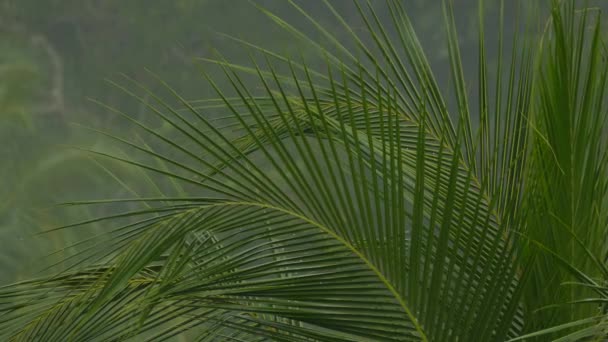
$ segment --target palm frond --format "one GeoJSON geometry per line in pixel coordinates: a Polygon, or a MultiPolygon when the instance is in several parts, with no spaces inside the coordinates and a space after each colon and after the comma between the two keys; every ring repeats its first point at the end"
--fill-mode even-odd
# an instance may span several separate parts
{"type": "Polygon", "coordinates": [[[321,56],[325,69],[316,71],[306,59],[294,59],[235,38],[251,56],[251,64],[239,65],[220,56],[205,61],[221,69],[227,90],[201,66],[201,72],[218,95],[216,99],[189,102],[159,77],[151,73],[178,104],[174,105],[128,76],[111,84],[135,100],[170,129],[152,129],[143,120],[106,105],[101,105],[133,124],[144,137],[136,139],[99,132],[127,149],[126,156],[91,150],[96,156],[141,169],[157,196],[141,196],[124,185],[135,198],[76,202],[69,205],[141,205],[128,211],[56,228],[67,229],[93,223],[114,224],[101,239],[93,239],[71,268],[58,275],[0,288],[0,338],[13,341],[120,340],[131,339],[163,340],[186,332],[193,340],[276,341],[498,341],[562,336],[562,340],[597,338],[607,331],[604,308],[606,268],[605,229],[608,223],[606,113],[605,95],[608,66],[603,56],[599,17],[593,21],[593,32],[587,30],[590,11],[576,12],[573,3],[552,3],[551,25],[547,32],[516,31],[510,59],[503,56],[503,1],[500,5],[499,54],[494,84],[491,80],[485,42],[484,1],[479,2],[479,48],[477,101],[472,101],[462,61],[451,0],[443,6],[453,90],[442,92],[401,1],[386,1],[389,20],[382,20],[371,1],[353,1],[367,34],[357,34],[329,1],[322,1],[358,49],[354,51],[296,3],[288,1],[328,43],[325,47],[265,8],[257,7],[279,26],[321,56]],[[171,191],[163,191],[155,179],[170,180],[171,191]],[[258,87],[250,87],[245,79],[254,77],[258,87]],[[567,286],[574,279],[584,286],[567,286]]]}

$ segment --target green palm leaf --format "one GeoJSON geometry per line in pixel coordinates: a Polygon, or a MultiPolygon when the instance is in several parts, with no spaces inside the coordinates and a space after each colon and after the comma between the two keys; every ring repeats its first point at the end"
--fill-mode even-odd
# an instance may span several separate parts
{"type": "Polygon", "coordinates": [[[218,99],[190,102],[155,76],[179,105],[173,105],[130,78],[111,83],[143,105],[169,129],[156,129],[118,109],[103,105],[136,126],[147,139],[129,139],[97,131],[127,148],[126,157],[93,150],[95,156],[142,169],[159,197],[141,197],[123,183],[135,198],[68,203],[72,205],[142,205],[123,212],[57,228],[66,229],[93,223],[115,224],[78,255],[72,267],[57,275],[0,288],[0,338],[18,341],[165,340],[183,333],[192,340],[279,341],[501,341],[520,338],[554,338],[562,335],[564,340],[599,338],[607,331],[604,313],[606,266],[604,231],[608,224],[605,119],[607,66],[600,36],[600,22],[587,11],[577,13],[572,4],[553,3],[550,25],[538,41],[533,31],[516,32],[510,59],[503,57],[502,2],[500,7],[499,56],[493,89],[485,48],[484,3],[479,4],[478,106],[474,109],[464,74],[451,1],[444,4],[453,91],[442,93],[401,1],[386,1],[390,22],[383,22],[370,1],[354,2],[368,35],[358,35],[328,0],[323,3],[350,36],[356,53],[296,4],[290,1],[328,43],[320,44],[266,9],[259,9],[324,59],[325,70],[313,70],[305,60],[293,59],[235,38],[252,57],[249,65],[234,64],[220,56],[208,61],[221,69],[230,89],[222,89],[203,67],[201,72],[218,94],[218,99]],[[161,190],[168,179],[176,196],[161,190]],[[247,85],[252,76],[258,87],[247,85]]]}

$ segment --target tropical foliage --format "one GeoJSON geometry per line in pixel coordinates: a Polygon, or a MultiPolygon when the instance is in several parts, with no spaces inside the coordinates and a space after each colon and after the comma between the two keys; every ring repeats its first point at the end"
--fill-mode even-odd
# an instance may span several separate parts
{"type": "Polygon", "coordinates": [[[451,75],[449,91],[439,84],[401,1],[386,1],[391,22],[382,22],[371,2],[354,2],[365,30],[356,29],[326,0],[325,7],[350,36],[338,38],[299,6],[292,3],[322,38],[317,40],[260,6],[270,19],[326,61],[321,67],[232,37],[252,59],[250,64],[236,64],[222,57],[202,60],[200,71],[218,97],[189,102],[158,76],[167,94],[158,94],[128,76],[111,83],[145,107],[161,126],[104,104],[98,103],[137,127],[142,135],[128,138],[96,131],[127,148],[126,155],[90,150],[93,155],[143,170],[155,195],[146,195],[124,183],[132,198],[66,203],[71,206],[103,206],[115,211],[108,215],[54,229],[74,229],[93,224],[106,226],[101,235],[80,242],[66,272],[0,288],[0,338],[19,341],[164,340],[177,336],[196,341],[503,341],[513,339],[604,340],[608,327],[605,305],[608,299],[605,231],[608,226],[608,159],[606,89],[608,66],[598,10],[575,7],[574,2],[551,2],[548,19],[540,21],[543,8],[525,7],[530,19],[521,17],[510,41],[505,40],[502,2],[499,23],[484,23],[484,1],[479,1],[478,70],[474,80],[465,77],[451,0],[443,8],[451,75]],[[486,56],[486,41],[497,40],[498,62],[490,63],[486,56]],[[222,87],[207,70],[218,66],[230,87],[222,87]]]}

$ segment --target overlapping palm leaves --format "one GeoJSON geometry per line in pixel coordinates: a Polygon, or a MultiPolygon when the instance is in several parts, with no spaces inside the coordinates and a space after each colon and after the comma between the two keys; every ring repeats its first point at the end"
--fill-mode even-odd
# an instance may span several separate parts
{"type": "Polygon", "coordinates": [[[444,5],[453,88],[446,97],[441,90],[401,2],[386,1],[390,22],[382,22],[370,2],[355,2],[368,33],[358,36],[327,0],[324,4],[351,37],[357,54],[293,2],[328,44],[324,47],[267,10],[260,10],[325,60],[325,68],[314,70],[301,59],[292,59],[235,38],[252,57],[249,65],[236,65],[220,57],[207,61],[219,66],[232,89],[221,89],[203,67],[202,74],[218,92],[218,99],[190,103],[159,79],[179,104],[179,109],[130,78],[114,84],[145,106],[175,134],[153,128],[109,106],[156,142],[152,145],[102,133],[133,150],[133,157],[124,158],[97,151],[95,155],[138,167],[179,185],[178,195],[77,203],[73,205],[141,204],[143,208],[76,224],[107,222],[109,232],[80,253],[74,267],[57,276],[13,285],[0,290],[0,337],[13,340],[76,341],[137,339],[162,340],[185,332],[190,340],[281,341],[491,341],[502,341],[548,327],[537,336],[601,337],[606,323],[601,307],[606,299],[604,233],[607,223],[606,192],[605,82],[607,73],[598,21],[591,11],[575,12],[574,5],[553,3],[553,14],[542,38],[546,48],[540,53],[536,31],[517,32],[513,44],[504,44],[500,27],[497,69],[489,70],[484,44],[484,4],[480,2],[478,103],[473,106],[462,66],[451,1],[444,5]],[[245,78],[254,76],[256,87],[250,87],[245,78]],[[506,45],[513,55],[502,56],[506,45]],[[224,110],[229,116],[213,115],[224,110]]]}

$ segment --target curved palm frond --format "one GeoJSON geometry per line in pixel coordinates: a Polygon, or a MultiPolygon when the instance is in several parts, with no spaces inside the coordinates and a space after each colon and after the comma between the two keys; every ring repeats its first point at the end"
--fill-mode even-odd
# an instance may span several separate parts
{"type": "Polygon", "coordinates": [[[0,288],[0,338],[11,340],[163,340],[186,332],[192,340],[279,341],[505,341],[536,331],[527,338],[565,335],[565,340],[602,336],[607,322],[596,307],[605,300],[579,301],[591,292],[605,299],[606,288],[594,278],[606,279],[603,234],[608,222],[605,82],[608,73],[597,19],[589,39],[587,11],[577,14],[573,5],[553,3],[551,26],[543,36],[543,51],[533,32],[516,32],[509,59],[503,58],[502,5],[495,87],[491,85],[485,47],[484,3],[480,1],[479,57],[477,105],[472,105],[462,65],[451,2],[444,3],[453,90],[446,95],[441,90],[401,2],[386,1],[391,22],[383,23],[371,2],[354,2],[368,35],[358,35],[328,0],[323,2],[355,44],[358,55],[296,4],[290,1],[328,43],[324,47],[266,9],[259,9],[325,59],[324,71],[236,38],[251,54],[251,65],[237,65],[221,57],[207,61],[220,67],[231,88],[225,91],[202,69],[218,99],[190,102],[158,78],[179,104],[178,108],[130,78],[112,84],[141,103],[171,130],[155,129],[117,109],[104,106],[134,124],[153,144],[102,133],[134,152],[128,158],[93,150],[96,156],[131,165],[174,183],[177,195],[71,203],[75,205],[138,204],[142,207],[64,227],[114,221],[116,226],[81,252],[73,267],[59,275],[0,288]],[[587,285],[574,292],[564,283],[575,279],[587,285]],[[258,88],[248,86],[245,77],[255,77],[258,88]],[[571,302],[567,309],[546,306],[571,302]]]}

